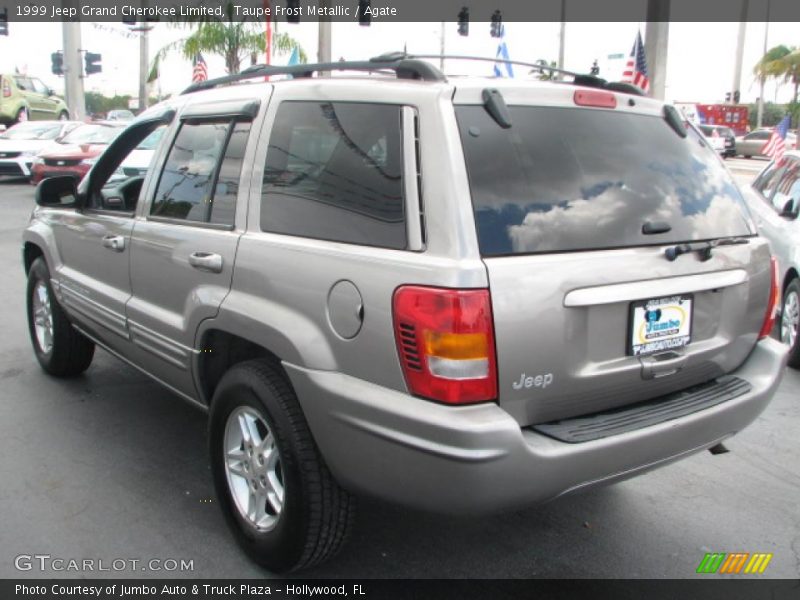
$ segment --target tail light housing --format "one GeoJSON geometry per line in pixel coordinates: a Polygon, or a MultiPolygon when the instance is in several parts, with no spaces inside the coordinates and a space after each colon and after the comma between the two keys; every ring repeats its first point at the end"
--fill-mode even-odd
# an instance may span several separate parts
{"type": "Polygon", "coordinates": [[[497,375],[493,321],[489,291],[485,289],[462,290],[414,286],[404,286],[396,289],[393,300],[393,312],[396,343],[406,382],[412,394],[448,404],[463,404],[496,400],[497,394],[497,375]]]}
{"type": "Polygon", "coordinates": [[[10,97],[11,95],[11,90],[9,81],[5,78],[0,77],[0,81],[2,81],[2,96],[5,97],[10,97]]]}
{"type": "Polygon", "coordinates": [[[767,309],[762,327],[758,339],[763,339],[769,337],[774,326],[780,302],[780,294],[779,281],[778,264],[775,257],[771,257],[771,279],[770,290],[767,309]]]}

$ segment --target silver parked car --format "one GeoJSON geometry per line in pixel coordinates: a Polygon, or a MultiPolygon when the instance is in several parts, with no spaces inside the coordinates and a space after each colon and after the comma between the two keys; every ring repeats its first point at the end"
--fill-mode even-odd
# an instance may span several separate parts
{"type": "Polygon", "coordinates": [[[777,275],[767,241],[757,234],[735,182],[696,130],[687,131],[676,109],[597,78],[577,78],[578,84],[448,78],[428,63],[394,55],[364,62],[260,68],[200,84],[144,113],[109,146],[77,188],[72,178],[48,178],[37,187],[37,207],[23,237],[28,313],[33,351],[44,370],[57,377],[84,373],[98,345],[133,365],[208,414],[210,459],[219,503],[236,538],[254,560],[277,572],[305,567],[328,558],[341,547],[355,515],[354,494],[364,494],[447,514],[480,514],[540,502],[589,487],[620,480],[719,444],[754,421],[771,400],[783,372],[788,349],[770,336],[778,302],[777,275]],[[110,187],[105,183],[139,143],[160,126],[166,127],[147,174],[110,187]],[[339,70],[380,71],[373,77],[309,77],[310,72],[339,70]],[[264,82],[264,75],[297,74],[295,79],[264,82]],[[251,85],[218,85],[255,78],[251,85]]]}
{"type": "MultiPolygon", "coordinates": [[[[761,129],[747,134],[745,136],[737,137],[735,141],[735,147],[736,155],[747,158],[756,157],[766,157],[762,151],[773,131],[769,129],[761,129]]],[[[785,145],[787,149],[797,149],[797,137],[795,133],[788,132],[785,141],[785,145]]]]}
{"type": "Polygon", "coordinates": [[[782,293],[782,303],[780,325],[780,337],[790,348],[788,364],[795,368],[800,368],[800,343],[798,339],[798,327],[800,323],[800,222],[798,218],[800,211],[800,152],[787,152],[781,160],[771,162],[756,179],[753,184],[754,196],[749,203],[761,233],[769,241],[778,263],[782,293]]]}

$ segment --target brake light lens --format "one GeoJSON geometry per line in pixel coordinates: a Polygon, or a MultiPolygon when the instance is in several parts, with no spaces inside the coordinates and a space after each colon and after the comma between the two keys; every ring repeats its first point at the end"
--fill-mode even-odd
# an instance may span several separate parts
{"type": "Polygon", "coordinates": [[[759,335],[759,340],[769,337],[775,324],[776,317],[780,302],[780,294],[779,281],[778,264],[775,257],[771,257],[771,283],[766,315],[759,335]]]}
{"type": "Polygon", "coordinates": [[[405,379],[412,394],[450,404],[463,404],[495,400],[497,396],[497,377],[493,323],[489,291],[485,289],[461,290],[415,286],[402,286],[395,291],[393,302],[394,322],[396,341],[405,379]]]}
{"type": "Polygon", "coordinates": [[[10,97],[11,95],[11,90],[10,85],[7,79],[1,78],[0,79],[2,79],[2,93],[3,97],[10,97]]]}
{"type": "Polygon", "coordinates": [[[604,108],[616,108],[617,104],[616,96],[611,92],[591,90],[576,90],[573,97],[575,105],[604,108]]]}

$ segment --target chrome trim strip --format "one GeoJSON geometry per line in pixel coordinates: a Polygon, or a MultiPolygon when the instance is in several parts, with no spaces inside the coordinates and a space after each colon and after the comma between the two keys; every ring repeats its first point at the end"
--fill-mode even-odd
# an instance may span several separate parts
{"type": "Polygon", "coordinates": [[[183,370],[188,370],[189,366],[188,362],[194,350],[172,340],[158,333],[135,322],[129,320],[128,325],[133,342],[138,346],[156,356],[183,370]]]}
{"type": "Polygon", "coordinates": [[[127,327],[127,319],[123,316],[72,288],[60,281],[58,288],[58,296],[64,305],[90,320],[102,326],[127,340],[130,336],[127,327]]]}
{"type": "Polygon", "coordinates": [[[742,269],[735,269],[726,271],[705,273],[661,279],[654,279],[616,284],[575,289],[567,293],[564,299],[564,307],[579,307],[630,301],[668,296],[709,290],[728,287],[741,284],[748,280],[748,273],[742,269]]]}

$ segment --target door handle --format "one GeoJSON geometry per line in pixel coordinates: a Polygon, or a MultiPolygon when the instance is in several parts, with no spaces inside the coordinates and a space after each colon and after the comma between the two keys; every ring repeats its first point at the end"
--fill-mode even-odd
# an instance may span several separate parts
{"type": "Polygon", "coordinates": [[[674,374],[681,370],[687,361],[688,356],[672,351],[668,351],[657,354],[640,358],[640,362],[642,366],[641,375],[643,379],[654,379],[674,374]]]}
{"type": "Polygon", "coordinates": [[[188,259],[191,266],[199,270],[215,273],[220,273],[223,268],[223,259],[221,255],[214,253],[198,251],[190,254],[188,259]]]}
{"type": "Polygon", "coordinates": [[[102,243],[104,247],[111,249],[117,252],[121,252],[124,251],[125,245],[125,238],[122,236],[107,235],[102,238],[102,243]]]}

